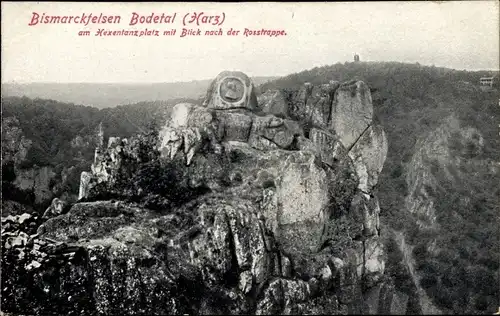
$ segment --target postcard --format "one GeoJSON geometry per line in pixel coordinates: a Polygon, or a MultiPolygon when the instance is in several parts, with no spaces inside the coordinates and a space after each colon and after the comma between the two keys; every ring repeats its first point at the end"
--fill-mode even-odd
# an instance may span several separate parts
{"type": "Polygon", "coordinates": [[[500,6],[498,1],[309,2],[112,2],[1,2],[1,74],[2,158],[0,315],[214,315],[463,314],[498,314],[500,310],[500,111],[499,62],[500,6]]]}

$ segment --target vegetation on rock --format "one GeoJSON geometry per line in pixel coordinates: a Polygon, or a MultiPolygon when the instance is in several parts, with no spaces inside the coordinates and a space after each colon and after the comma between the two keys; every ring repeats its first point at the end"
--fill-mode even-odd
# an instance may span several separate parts
{"type": "MultiPolygon", "coordinates": [[[[370,87],[374,106],[374,122],[383,125],[389,144],[388,155],[374,194],[379,196],[382,222],[387,229],[404,232],[413,248],[420,284],[414,284],[407,266],[401,265],[402,255],[394,238],[387,238],[387,273],[393,277],[395,289],[409,296],[408,311],[417,313],[421,311],[418,301],[417,287],[423,288],[437,307],[446,312],[479,314],[496,311],[498,305],[499,237],[500,173],[497,166],[500,153],[498,90],[483,92],[475,85],[486,72],[472,72],[400,63],[348,63],[316,68],[269,82],[257,88],[262,92],[283,89],[285,101],[291,102],[307,81],[314,86],[349,79],[362,80],[370,87]],[[406,201],[413,189],[408,178],[411,169],[429,171],[428,177],[433,179],[424,188],[434,203],[435,220],[408,209],[406,201]],[[422,161],[422,170],[411,164],[417,152],[426,146],[424,141],[443,126],[443,122],[451,116],[458,120],[460,126],[450,131],[438,147],[445,154],[422,161]],[[478,133],[466,134],[468,129],[474,129],[478,133]],[[429,227],[417,225],[428,222],[429,227]]],[[[105,136],[117,136],[131,140],[122,157],[126,166],[116,180],[115,192],[109,188],[96,186],[93,200],[126,198],[130,201],[161,212],[173,206],[172,201],[187,201],[204,192],[202,186],[194,190],[182,181],[186,174],[176,173],[183,160],[164,163],[155,152],[156,134],[147,134],[151,123],[161,124],[172,106],[180,101],[140,103],[101,110],[48,100],[8,97],[2,99],[2,121],[13,116],[21,134],[7,137],[2,132],[2,149],[9,148],[9,141],[19,138],[12,157],[2,150],[2,218],[7,214],[19,215],[27,211],[41,215],[52,199],[36,206],[35,189],[21,189],[18,180],[22,172],[50,166],[55,174],[50,183],[50,189],[55,197],[64,193],[77,194],[81,171],[89,170],[98,141],[97,133],[101,121],[105,136]],[[35,207],[35,211],[19,206],[19,202],[35,207]],[[32,142],[21,141],[21,135],[32,142]],[[131,137],[139,132],[142,136],[131,137]],[[170,183],[179,183],[175,188],[170,183]]],[[[329,193],[338,202],[335,206],[337,225],[328,228],[333,236],[346,238],[329,241],[334,244],[351,247],[353,242],[344,231],[355,230],[346,223],[345,211],[349,209],[355,180],[339,172],[335,181],[345,181],[344,185],[329,193]]],[[[318,124],[304,119],[301,123],[306,137],[318,124]]],[[[292,103],[290,109],[298,119],[306,114],[299,111],[302,104],[292,103]]],[[[222,181],[246,180],[240,172],[222,181]]],[[[275,182],[267,178],[264,187],[274,189],[275,182]]],[[[64,271],[60,274],[81,273],[79,270],[64,271]]],[[[278,289],[283,286],[282,281],[273,283],[278,289]]],[[[17,275],[21,277],[26,270],[19,270],[17,275]]],[[[329,302],[337,312],[337,303],[329,302]]],[[[234,160],[241,159],[233,150],[234,160]]],[[[82,307],[89,298],[82,297],[82,307]]],[[[274,288],[270,287],[266,291],[271,295],[274,288]]],[[[166,289],[165,285],[157,284],[159,288],[166,289]]],[[[17,256],[12,251],[7,256],[17,256]]],[[[195,291],[187,287],[183,291],[195,291]]]]}

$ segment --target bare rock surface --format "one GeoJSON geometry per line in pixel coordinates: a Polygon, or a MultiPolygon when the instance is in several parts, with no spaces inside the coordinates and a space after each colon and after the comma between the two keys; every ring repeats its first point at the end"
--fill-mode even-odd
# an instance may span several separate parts
{"type": "Polygon", "coordinates": [[[356,82],[350,82],[342,84],[335,92],[335,98],[332,105],[330,126],[340,138],[344,146],[348,148],[355,144],[358,139],[371,124],[373,115],[373,108],[370,90],[366,84],[360,80],[356,82]]]}

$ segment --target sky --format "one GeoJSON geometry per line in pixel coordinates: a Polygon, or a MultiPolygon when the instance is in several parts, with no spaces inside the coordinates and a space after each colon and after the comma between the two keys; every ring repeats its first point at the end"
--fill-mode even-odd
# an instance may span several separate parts
{"type": "Polygon", "coordinates": [[[499,68],[499,1],[394,2],[280,3],[265,2],[259,3],[116,3],[8,2],[2,1],[1,38],[2,58],[1,62],[2,82],[65,82],[114,83],[169,82],[184,81],[214,78],[222,70],[240,70],[251,76],[280,76],[312,68],[353,60],[354,53],[360,54],[361,61],[397,61],[471,70],[490,70],[499,68]],[[40,23],[30,26],[34,12],[40,15],[55,16],[108,15],[121,17],[119,24],[58,24],[40,23]],[[130,27],[129,22],[134,12],[141,15],[177,15],[172,24],[137,24],[130,27]],[[225,16],[221,25],[202,24],[183,26],[183,16],[202,13],[207,16],[225,16]],[[96,36],[97,29],[109,30],[158,30],[160,36],[96,36]],[[253,30],[263,29],[284,30],[287,35],[275,37],[242,35],[245,28],[253,30]],[[207,30],[223,30],[223,36],[180,36],[183,28],[200,29],[202,34],[207,30]],[[163,36],[163,30],[177,29],[176,36],[163,36]],[[239,36],[226,36],[229,29],[240,30],[239,36]],[[79,31],[90,31],[91,36],[79,36],[79,31]]]}

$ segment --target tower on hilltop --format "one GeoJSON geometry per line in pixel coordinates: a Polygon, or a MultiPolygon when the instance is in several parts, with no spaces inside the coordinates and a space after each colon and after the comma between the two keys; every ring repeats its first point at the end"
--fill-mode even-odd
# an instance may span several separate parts
{"type": "Polygon", "coordinates": [[[359,62],[360,60],[360,59],[359,55],[355,53],[354,58],[354,62],[359,62]]]}

